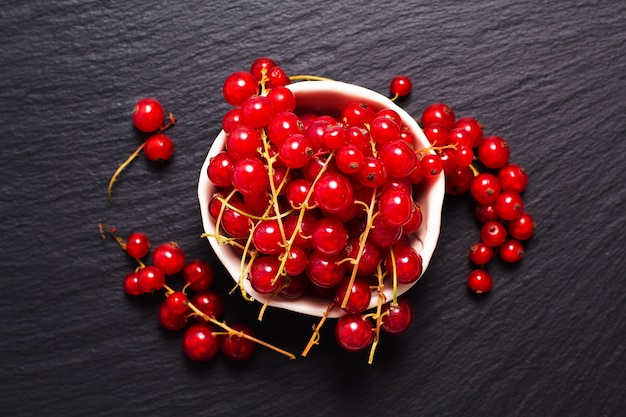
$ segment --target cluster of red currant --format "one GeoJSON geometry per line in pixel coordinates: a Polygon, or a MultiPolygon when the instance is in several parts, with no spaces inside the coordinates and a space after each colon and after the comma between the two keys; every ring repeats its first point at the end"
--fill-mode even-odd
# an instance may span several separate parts
{"type": "MultiPolygon", "coordinates": [[[[422,275],[422,258],[411,244],[411,236],[422,224],[422,214],[415,190],[438,176],[436,148],[415,149],[416,139],[394,109],[374,109],[366,103],[357,101],[349,102],[338,115],[305,113],[296,115],[296,96],[286,85],[298,77],[274,76],[285,72],[269,58],[260,58],[252,64],[250,71],[237,71],[228,76],[223,85],[224,99],[233,106],[223,117],[222,126],[226,135],[225,148],[210,160],[207,170],[208,179],[219,188],[207,204],[216,225],[215,239],[233,246],[241,255],[239,286],[247,299],[243,283],[246,278],[256,293],[295,300],[306,294],[329,299],[328,313],[336,307],[345,311],[336,324],[336,337],[340,346],[350,351],[359,351],[371,346],[370,363],[381,331],[395,335],[407,330],[412,318],[411,305],[396,296],[397,285],[414,283],[422,275]],[[394,288],[393,299],[387,300],[383,293],[385,286],[394,288]],[[374,312],[367,313],[375,293],[379,298],[374,312]]],[[[324,314],[303,354],[318,342],[320,327],[327,318],[324,314]]],[[[400,96],[406,91],[406,82],[397,83],[400,96]]]]}
{"type": "Polygon", "coordinates": [[[120,165],[111,178],[108,187],[108,200],[112,201],[112,188],[114,183],[122,171],[143,151],[147,159],[157,162],[161,162],[169,160],[173,154],[174,150],[173,140],[163,132],[175,124],[177,120],[172,113],[169,113],[169,118],[168,123],[164,125],[165,119],[165,112],[161,103],[157,100],[153,98],[142,98],[135,105],[132,116],[132,120],[135,127],[141,132],[150,134],[144,142],[129,156],[125,162],[120,165]]]}
{"type": "Polygon", "coordinates": [[[457,119],[454,112],[447,104],[436,103],[427,107],[423,112],[421,121],[425,134],[433,145],[445,147],[430,157],[437,160],[437,170],[443,170],[446,180],[446,193],[453,195],[469,193],[477,203],[474,211],[477,221],[481,224],[480,241],[472,245],[469,252],[469,260],[479,267],[469,273],[467,281],[469,288],[476,293],[484,293],[490,291],[492,284],[492,276],[483,268],[497,253],[504,262],[512,263],[520,261],[524,255],[524,248],[521,242],[533,236],[536,225],[531,215],[524,209],[524,203],[521,194],[526,188],[528,183],[528,175],[525,169],[519,165],[510,162],[510,150],[508,142],[500,136],[494,135],[484,136],[482,126],[475,118],[466,116],[457,119]]]}
{"type": "Polygon", "coordinates": [[[102,238],[108,232],[127,253],[138,262],[138,267],[126,275],[123,285],[125,292],[130,295],[154,294],[164,292],[165,298],[158,307],[158,320],[163,328],[170,331],[179,331],[184,329],[182,340],[182,349],[186,356],[195,361],[206,361],[212,359],[220,351],[227,357],[235,361],[242,361],[250,358],[258,343],[294,359],[292,354],[260,340],[255,337],[252,328],[243,322],[228,325],[223,321],[219,321],[224,311],[224,303],[220,294],[210,289],[214,280],[214,271],[210,264],[200,259],[188,260],[182,248],[175,242],[162,243],[154,248],[151,256],[152,264],[146,265],[143,260],[149,255],[152,246],[147,234],[137,231],[130,233],[124,241],[114,229],[101,224],[100,231],[102,238]],[[182,277],[183,284],[182,290],[175,290],[169,285],[178,278],[182,277]]]}

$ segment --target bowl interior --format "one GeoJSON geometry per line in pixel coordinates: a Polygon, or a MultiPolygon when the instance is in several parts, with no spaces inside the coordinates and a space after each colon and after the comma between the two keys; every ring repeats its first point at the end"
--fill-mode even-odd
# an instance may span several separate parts
{"type": "MultiPolygon", "coordinates": [[[[296,94],[297,104],[296,113],[300,114],[309,113],[339,115],[343,107],[354,101],[362,101],[373,107],[375,111],[385,108],[393,109],[400,115],[403,125],[410,129],[417,141],[415,145],[416,149],[422,149],[430,146],[428,140],[413,117],[386,97],[374,91],[355,85],[333,81],[302,81],[287,86],[296,94]]],[[[423,220],[421,227],[410,236],[411,246],[421,255],[423,263],[422,275],[426,270],[436,246],[440,231],[441,213],[445,188],[443,174],[419,188],[420,192],[414,195],[422,210],[423,220]]],[[[202,220],[205,233],[212,235],[216,234],[215,223],[208,211],[208,204],[217,187],[208,180],[207,169],[210,159],[224,149],[226,134],[222,130],[213,142],[200,172],[198,192],[202,220]]],[[[329,306],[330,300],[307,296],[294,300],[285,299],[279,296],[274,296],[268,305],[314,316],[322,316],[329,306]]],[[[213,249],[235,282],[239,281],[241,266],[240,256],[228,245],[220,245],[215,238],[208,238],[213,249]]],[[[261,303],[268,301],[268,295],[259,294],[250,287],[248,279],[244,279],[244,286],[248,294],[261,303]]],[[[397,294],[401,295],[416,283],[398,285],[397,294]]],[[[387,300],[391,300],[394,295],[390,284],[384,291],[387,300]]],[[[335,308],[328,317],[337,317],[342,315],[342,310],[335,308]]],[[[370,309],[378,304],[378,296],[373,294],[370,309]]]]}

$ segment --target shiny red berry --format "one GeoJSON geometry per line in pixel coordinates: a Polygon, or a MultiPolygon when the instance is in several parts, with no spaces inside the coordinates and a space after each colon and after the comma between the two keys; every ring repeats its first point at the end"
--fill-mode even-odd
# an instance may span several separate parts
{"type": "Polygon", "coordinates": [[[163,124],[165,116],[165,112],[160,102],[153,98],[142,98],[135,105],[132,116],[133,123],[137,129],[143,132],[153,132],[159,129],[163,124]]]}

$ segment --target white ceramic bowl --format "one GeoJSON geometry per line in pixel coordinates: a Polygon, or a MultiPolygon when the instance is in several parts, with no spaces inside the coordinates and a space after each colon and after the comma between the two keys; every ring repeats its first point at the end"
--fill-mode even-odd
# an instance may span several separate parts
{"type": "MultiPolygon", "coordinates": [[[[385,108],[393,109],[400,115],[403,125],[409,128],[417,139],[416,150],[429,147],[429,142],[414,118],[386,97],[376,92],[356,85],[333,81],[304,81],[290,84],[288,87],[295,93],[297,101],[297,114],[312,112],[318,114],[326,114],[339,115],[342,108],[352,101],[362,101],[373,107],[375,111],[385,108]]],[[[422,226],[411,236],[411,244],[423,259],[423,274],[426,270],[436,246],[440,230],[441,216],[445,187],[442,173],[437,179],[421,189],[420,194],[414,196],[421,206],[423,218],[422,226]]],[[[215,222],[208,212],[208,204],[217,187],[208,180],[207,169],[210,159],[224,149],[226,134],[221,131],[211,147],[200,172],[198,192],[202,220],[205,233],[215,235],[215,222]]],[[[304,297],[294,300],[290,300],[275,296],[268,305],[314,316],[323,316],[331,301],[314,297],[304,297]]],[[[215,238],[207,237],[216,254],[232,277],[235,283],[239,282],[241,263],[240,257],[230,246],[218,244],[215,238]]],[[[268,295],[256,293],[251,287],[248,279],[244,279],[244,287],[248,294],[261,303],[266,303],[268,295]]],[[[398,284],[398,295],[402,294],[415,284],[398,284]]],[[[393,295],[391,284],[384,291],[387,300],[391,300],[393,295]]],[[[337,317],[343,314],[339,308],[335,308],[328,317],[337,317]]],[[[370,308],[376,307],[379,298],[374,292],[370,308]]]]}

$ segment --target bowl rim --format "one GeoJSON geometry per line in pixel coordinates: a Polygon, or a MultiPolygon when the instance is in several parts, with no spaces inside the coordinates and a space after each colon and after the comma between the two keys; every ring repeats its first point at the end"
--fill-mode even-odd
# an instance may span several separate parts
{"type": "MultiPolygon", "coordinates": [[[[382,94],[358,85],[337,81],[297,81],[286,86],[298,97],[307,99],[322,94],[331,95],[335,100],[352,101],[362,101],[376,109],[389,108],[399,113],[403,125],[409,128],[414,135],[420,150],[431,146],[416,120],[402,108],[382,94]]],[[[409,284],[398,284],[397,291],[398,296],[404,293],[419,281],[426,271],[436,248],[441,226],[441,218],[445,188],[445,180],[442,172],[434,179],[428,182],[417,197],[423,214],[423,223],[411,240],[411,244],[422,257],[422,272],[417,280],[409,284]]],[[[208,178],[207,169],[211,159],[224,149],[226,134],[222,129],[211,145],[201,169],[198,182],[198,193],[203,229],[214,252],[235,283],[239,282],[241,267],[241,258],[227,245],[218,244],[217,239],[210,236],[215,234],[215,223],[208,211],[208,202],[217,188],[208,178]]],[[[310,296],[294,300],[258,293],[251,288],[248,279],[244,279],[244,289],[253,299],[261,303],[268,302],[268,306],[288,310],[307,315],[320,317],[324,315],[330,304],[329,300],[310,296]]],[[[334,308],[328,314],[329,319],[346,314],[340,308],[334,308]]],[[[393,290],[389,284],[383,290],[387,301],[392,300],[393,290]]],[[[378,302],[378,295],[374,292],[368,310],[374,308],[378,302]]],[[[310,105],[305,102],[305,107],[310,105]]]]}

